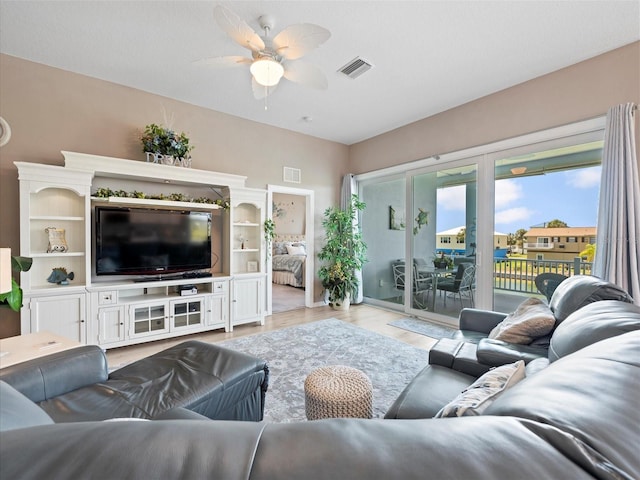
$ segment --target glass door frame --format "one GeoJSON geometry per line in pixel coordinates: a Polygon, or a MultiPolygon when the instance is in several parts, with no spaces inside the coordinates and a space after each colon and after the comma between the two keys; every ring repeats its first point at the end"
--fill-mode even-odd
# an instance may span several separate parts
{"type": "MultiPolygon", "coordinates": [[[[603,130],[607,118],[603,116],[531,133],[455,152],[432,156],[424,159],[398,165],[371,172],[355,175],[356,182],[404,174],[406,179],[406,211],[413,211],[413,201],[410,181],[413,175],[435,171],[469,163],[470,158],[477,159],[477,212],[476,234],[477,244],[476,257],[477,267],[476,278],[475,309],[493,309],[493,246],[495,191],[495,161],[504,157],[503,151],[521,147],[535,149],[537,144],[544,142],[565,139],[572,136],[603,130]]],[[[412,292],[405,292],[404,312],[408,314],[433,317],[438,321],[451,323],[451,317],[433,316],[431,312],[411,308],[407,302],[412,292]]],[[[411,234],[405,233],[405,252],[411,252],[411,234]]],[[[370,302],[365,297],[365,303],[380,304],[376,302],[370,302]]]]}
{"type": "MultiPolygon", "coordinates": [[[[487,195],[493,196],[493,192],[488,191],[493,188],[493,183],[482,181],[488,175],[493,176],[493,171],[487,165],[484,154],[483,155],[465,156],[449,160],[435,159],[429,165],[407,171],[405,176],[406,212],[414,212],[414,194],[413,187],[415,177],[444,170],[469,167],[473,167],[476,174],[476,253],[476,295],[475,305],[478,309],[487,304],[478,300],[492,295],[492,288],[488,289],[490,293],[484,292],[487,288],[481,278],[488,276],[482,272],[488,268],[483,265],[482,258],[486,256],[487,249],[483,247],[487,242],[490,247],[488,251],[491,255],[493,228],[487,229],[483,220],[490,213],[493,217],[493,209],[486,209],[486,203],[479,200],[487,195]],[[489,234],[489,242],[485,237],[489,234]]],[[[416,316],[429,318],[441,323],[457,327],[459,319],[453,317],[413,307],[411,300],[413,293],[410,287],[405,294],[405,313],[416,316]]],[[[407,228],[405,238],[405,246],[406,258],[413,258],[414,239],[411,228],[407,228]]],[[[406,275],[413,275],[414,262],[407,262],[410,266],[406,275]]],[[[405,218],[413,218],[412,214],[407,213],[405,218]]],[[[487,284],[492,287],[492,283],[487,284]]]]}

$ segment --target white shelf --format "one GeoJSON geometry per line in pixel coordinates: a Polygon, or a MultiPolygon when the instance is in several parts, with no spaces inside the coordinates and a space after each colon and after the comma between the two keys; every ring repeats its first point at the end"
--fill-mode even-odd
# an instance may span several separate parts
{"type": "Polygon", "coordinates": [[[67,285],[63,285],[52,283],[47,283],[40,285],[34,285],[31,289],[31,294],[37,296],[51,295],[52,294],[57,295],[61,293],[59,292],[63,289],[65,294],[76,293],[84,293],[86,292],[84,284],[82,285],[71,283],[67,285]]]}
{"type": "Polygon", "coordinates": [[[75,221],[79,222],[84,221],[84,217],[70,216],[43,216],[40,215],[36,216],[29,216],[30,220],[49,221],[75,221]]]}
{"type": "Polygon", "coordinates": [[[243,222],[234,222],[233,226],[237,226],[241,227],[245,226],[250,227],[258,227],[261,225],[257,223],[243,222]]]}
{"type": "Polygon", "coordinates": [[[248,252],[257,252],[260,250],[258,249],[247,248],[243,249],[233,249],[234,254],[235,253],[248,252]]]}
{"type": "Polygon", "coordinates": [[[91,197],[92,202],[99,203],[106,203],[120,205],[139,205],[164,207],[183,208],[207,210],[213,210],[221,208],[219,205],[193,202],[187,202],[152,199],[146,199],[123,197],[91,197]]]}
{"type": "Polygon", "coordinates": [[[38,258],[71,257],[81,257],[86,254],[83,252],[65,252],[61,253],[57,252],[48,253],[30,253],[29,256],[31,257],[38,258]]]}

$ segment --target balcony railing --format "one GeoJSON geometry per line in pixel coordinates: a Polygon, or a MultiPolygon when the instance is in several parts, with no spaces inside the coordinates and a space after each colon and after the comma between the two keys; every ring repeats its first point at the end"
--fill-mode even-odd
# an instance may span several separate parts
{"type": "Polygon", "coordinates": [[[523,248],[528,249],[550,249],[554,248],[554,243],[546,243],[542,242],[544,243],[524,243],[523,248]]]}
{"type": "Polygon", "coordinates": [[[567,277],[580,274],[590,275],[592,270],[592,262],[584,262],[581,258],[577,257],[572,261],[550,260],[535,260],[515,258],[499,259],[494,262],[494,288],[500,290],[505,290],[514,292],[538,294],[539,293],[535,285],[535,277],[540,274],[549,272],[561,274],[567,277]]]}

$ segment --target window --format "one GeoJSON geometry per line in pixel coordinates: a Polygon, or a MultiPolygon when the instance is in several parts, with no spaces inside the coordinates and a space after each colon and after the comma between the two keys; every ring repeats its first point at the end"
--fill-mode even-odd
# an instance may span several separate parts
{"type": "Polygon", "coordinates": [[[569,225],[594,226],[597,219],[598,197],[603,130],[590,132],[504,150],[488,156],[494,163],[494,230],[509,233],[530,229],[530,243],[526,244],[521,258],[510,258],[507,266],[494,260],[492,276],[480,277],[488,281],[493,280],[493,308],[499,311],[513,311],[517,306],[515,300],[536,291],[532,287],[534,276],[541,272],[534,267],[549,263],[564,271],[572,271],[574,257],[582,250],[576,230],[545,228],[550,219],[559,219],[569,225]],[[509,304],[509,295],[513,295],[514,304],[509,304]],[[520,278],[514,272],[524,272],[520,278]],[[550,256],[544,252],[554,252],[550,256]],[[533,273],[527,270],[533,267],[533,273]]]}
{"type": "Polygon", "coordinates": [[[451,237],[441,237],[441,243],[446,244],[450,244],[451,242],[451,237]]]}
{"type": "Polygon", "coordinates": [[[537,240],[537,246],[541,247],[549,245],[550,241],[549,237],[538,237],[537,240]]]}

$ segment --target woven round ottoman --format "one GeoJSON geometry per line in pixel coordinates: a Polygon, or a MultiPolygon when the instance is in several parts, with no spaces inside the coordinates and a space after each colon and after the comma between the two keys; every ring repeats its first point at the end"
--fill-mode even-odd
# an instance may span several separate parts
{"type": "Polygon", "coordinates": [[[372,418],[372,385],[370,379],[360,370],[350,367],[337,365],[318,368],[310,373],[304,382],[305,396],[305,408],[307,419],[312,420],[324,418],[352,417],[357,418],[372,418]]]}

